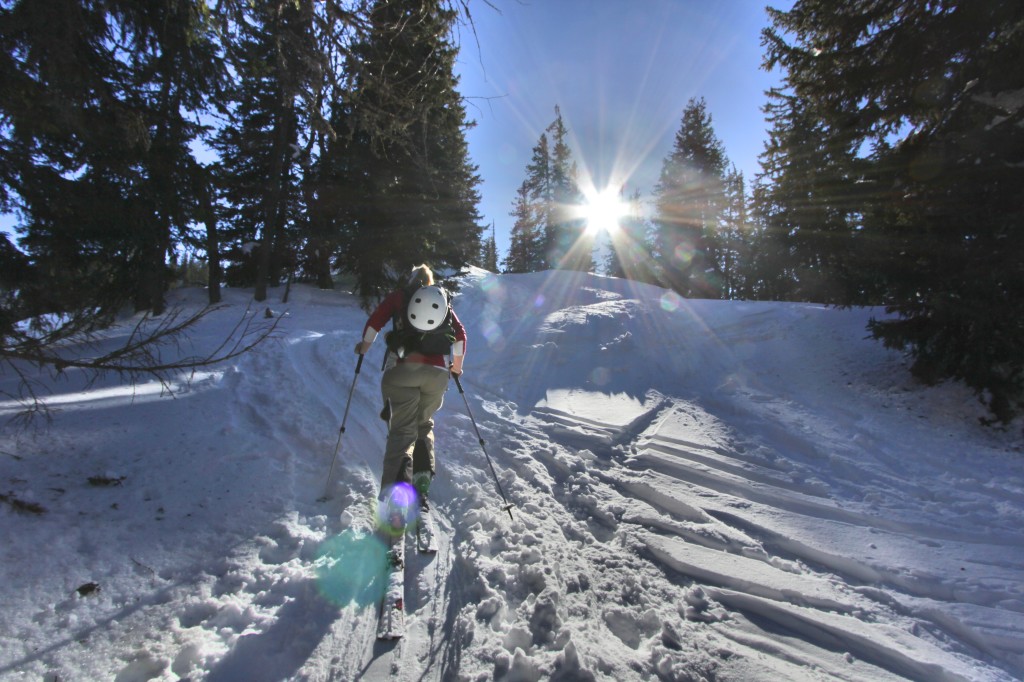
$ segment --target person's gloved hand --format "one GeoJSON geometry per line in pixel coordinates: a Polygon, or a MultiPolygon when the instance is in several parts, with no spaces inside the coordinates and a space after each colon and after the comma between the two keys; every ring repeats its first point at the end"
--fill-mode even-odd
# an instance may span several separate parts
{"type": "Polygon", "coordinates": [[[355,353],[361,355],[365,355],[369,350],[372,344],[371,342],[361,341],[356,344],[355,349],[355,353]]]}

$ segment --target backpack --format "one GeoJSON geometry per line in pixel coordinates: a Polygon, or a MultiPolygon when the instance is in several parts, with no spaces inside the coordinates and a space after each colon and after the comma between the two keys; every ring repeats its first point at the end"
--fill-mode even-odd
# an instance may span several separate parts
{"type": "Polygon", "coordinates": [[[389,351],[393,352],[400,358],[406,357],[409,353],[416,352],[426,355],[449,355],[455,340],[455,332],[452,322],[452,311],[447,291],[445,295],[447,306],[442,323],[429,331],[422,331],[414,327],[409,319],[409,304],[422,287],[417,285],[402,290],[403,301],[392,317],[392,330],[385,335],[385,342],[389,351]]]}

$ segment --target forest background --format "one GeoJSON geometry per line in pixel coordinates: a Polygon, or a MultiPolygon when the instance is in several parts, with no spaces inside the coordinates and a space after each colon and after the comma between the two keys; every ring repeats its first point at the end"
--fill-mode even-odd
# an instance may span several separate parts
{"type": "MultiPolygon", "coordinates": [[[[103,327],[126,308],[167,317],[165,294],[174,285],[203,284],[216,305],[222,286],[253,288],[255,302],[266,301],[268,288],[300,281],[353,290],[368,307],[419,261],[452,275],[473,264],[491,271],[592,270],[664,286],[685,297],[819,302],[839,306],[884,306],[890,315],[869,323],[870,335],[913,356],[912,372],[927,382],[958,379],[975,389],[996,420],[1009,421],[1024,406],[1024,201],[1024,5],[996,0],[796,2],[786,12],[769,8],[762,38],[765,67],[781,71],[781,85],[765,94],[770,128],[757,177],[747,178],[729,162],[703,98],[689,100],[651,196],[619,196],[605,210],[618,213],[605,262],[595,262],[594,231],[585,211],[599,199],[585,192],[558,102],[550,125],[536,142],[510,210],[514,220],[508,253],[500,255],[478,212],[480,180],[465,141],[470,122],[455,72],[460,37],[472,36],[472,14],[493,6],[461,0],[205,1],[58,0],[49,3],[0,1],[0,211],[17,215],[16,238],[0,237],[0,330],[4,367],[16,372],[23,361],[66,369],[60,343],[103,327]]],[[[175,321],[110,357],[91,358],[87,369],[158,373],[165,370],[151,348],[188,328],[175,321]]],[[[224,352],[244,352],[246,340],[224,352]]]]}

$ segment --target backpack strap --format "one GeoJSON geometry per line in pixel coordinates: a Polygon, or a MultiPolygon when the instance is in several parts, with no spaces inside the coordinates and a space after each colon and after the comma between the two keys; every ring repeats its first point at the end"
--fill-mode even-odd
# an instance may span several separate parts
{"type": "Polygon", "coordinates": [[[401,359],[397,352],[397,348],[393,347],[401,335],[407,331],[410,325],[407,318],[408,304],[414,293],[420,288],[420,284],[407,284],[407,285],[399,290],[401,294],[401,301],[392,314],[392,329],[385,336],[385,344],[389,351],[385,355],[385,365],[386,365],[389,354],[394,354],[396,358],[401,359]]]}

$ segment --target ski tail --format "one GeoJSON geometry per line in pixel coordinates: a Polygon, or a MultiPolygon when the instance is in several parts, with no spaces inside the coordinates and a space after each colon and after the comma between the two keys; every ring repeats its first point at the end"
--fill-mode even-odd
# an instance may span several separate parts
{"type": "Polygon", "coordinates": [[[438,552],[438,544],[436,534],[436,530],[432,516],[432,513],[428,507],[422,507],[416,523],[416,528],[417,550],[421,553],[428,553],[432,554],[438,552]]]}
{"type": "Polygon", "coordinates": [[[405,633],[404,588],[405,564],[405,533],[403,532],[391,538],[391,547],[387,553],[386,572],[386,590],[381,603],[377,631],[377,638],[381,640],[392,640],[402,638],[405,633]]]}

